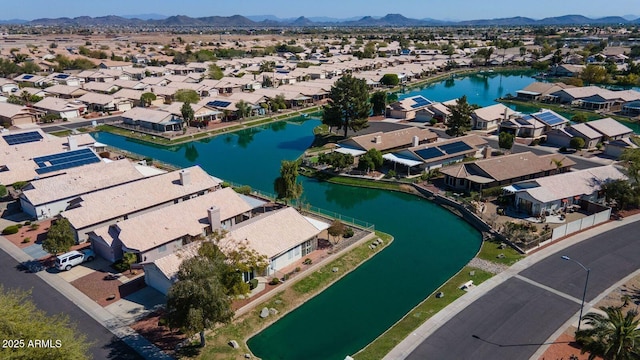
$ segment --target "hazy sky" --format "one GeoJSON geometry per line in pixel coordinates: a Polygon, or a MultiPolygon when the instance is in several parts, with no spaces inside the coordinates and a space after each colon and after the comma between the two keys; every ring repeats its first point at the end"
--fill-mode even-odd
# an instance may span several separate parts
{"type": "Polygon", "coordinates": [[[546,17],[573,14],[578,14],[592,17],[636,15],[640,17],[640,0],[538,0],[534,1],[500,0],[306,0],[182,0],[176,1],[162,0],[4,0],[0,19],[26,19],[63,17],[148,14],[201,16],[257,15],[275,15],[279,17],[318,16],[326,16],[340,18],[369,15],[374,16],[382,16],[389,13],[398,13],[410,18],[425,18],[461,20],[484,19],[519,16],[523,16],[538,19],[546,17]]]}

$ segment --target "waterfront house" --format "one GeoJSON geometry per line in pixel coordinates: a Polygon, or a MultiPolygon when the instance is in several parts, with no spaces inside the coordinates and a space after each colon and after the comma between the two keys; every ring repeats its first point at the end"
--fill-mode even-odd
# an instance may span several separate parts
{"type": "Polygon", "coordinates": [[[410,97],[396,102],[391,104],[387,107],[387,117],[398,119],[410,120],[416,118],[416,112],[426,108],[433,103],[433,102],[420,95],[410,97]]]}
{"type": "Polygon", "coordinates": [[[382,152],[388,152],[410,147],[415,147],[422,144],[435,142],[437,139],[437,135],[429,130],[415,127],[405,127],[400,129],[384,132],[381,131],[373,133],[352,137],[338,142],[339,148],[335,151],[340,152],[350,153],[355,156],[359,156],[371,149],[376,149],[382,152]]]}
{"type": "Polygon", "coordinates": [[[514,195],[514,204],[519,210],[531,215],[537,216],[560,210],[565,210],[579,204],[583,201],[589,201],[594,202],[600,200],[602,196],[599,191],[602,185],[615,180],[626,179],[625,175],[612,165],[603,166],[544,177],[533,180],[518,182],[503,188],[505,192],[514,195]]]}
{"type": "Polygon", "coordinates": [[[121,116],[124,124],[133,126],[140,129],[150,131],[163,133],[173,131],[180,131],[183,127],[183,120],[171,113],[165,111],[139,107],[136,107],[125,112],[121,116]]]}
{"type": "Polygon", "coordinates": [[[216,231],[229,231],[237,225],[251,218],[252,206],[230,187],[202,195],[193,199],[162,208],[113,224],[98,228],[88,234],[95,253],[111,262],[121,259],[124,253],[134,253],[137,257],[137,262],[149,263],[174,252],[187,244],[211,234],[216,231]]]}
{"type": "Polygon", "coordinates": [[[520,90],[516,92],[516,98],[523,100],[531,100],[545,102],[555,102],[557,99],[557,97],[551,94],[567,88],[573,88],[574,86],[561,83],[551,83],[535,82],[520,90]]]}
{"type": "Polygon", "coordinates": [[[586,125],[600,133],[601,133],[604,141],[609,141],[618,140],[623,138],[627,138],[633,134],[633,130],[619,122],[611,118],[602,118],[604,119],[595,120],[585,123],[586,125]]]}
{"type": "Polygon", "coordinates": [[[69,220],[75,235],[77,242],[86,242],[89,232],[98,228],[113,224],[164,207],[194,198],[219,189],[220,183],[199,167],[196,166],[184,169],[146,178],[79,196],[71,208],[60,214],[69,220]]]}
{"type": "Polygon", "coordinates": [[[531,152],[523,152],[480,160],[475,162],[465,163],[443,167],[440,171],[445,177],[445,183],[447,187],[460,191],[477,191],[488,188],[506,185],[519,181],[538,178],[551,175],[568,172],[575,162],[560,154],[553,154],[538,156],[531,152]]]}

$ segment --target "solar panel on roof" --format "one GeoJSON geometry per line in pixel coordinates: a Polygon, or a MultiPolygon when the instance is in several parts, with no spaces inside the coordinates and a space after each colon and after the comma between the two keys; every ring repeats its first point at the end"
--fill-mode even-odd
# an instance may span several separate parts
{"type": "Polygon", "coordinates": [[[415,151],[416,154],[422,158],[426,160],[438,157],[445,155],[443,152],[438,149],[434,147],[430,148],[427,148],[420,150],[415,151]]]}
{"type": "Polygon", "coordinates": [[[42,174],[71,168],[99,162],[102,160],[90,149],[86,148],[82,149],[38,157],[33,159],[39,168],[35,170],[38,174],[42,174]]]}
{"type": "Polygon", "coordinates": [[[38,132],[35,131],[31,132],[5,135],[3,137],[7,144],[11,146],[21,144],[35,142],[40,141],[44,137],[38,132]]]}
{"type": "Polygon", "coordinates": [[[515,120],[518,124],[523,125],[532,125],[527,121],[529,120],[533,117],[526,115],[528,116],[526,116],[522,118],[516,118],[515,120]]]}
{"type": "Polygon", "coordinates": [[[22,77],[24,80],[28,80],[34,77],[34,75],[25,75],[22,77]]]}
{"type": "Polygon", "coordinates": [[[222,108],[229,106],[231,103],[232,102],[217,100],[209,102],[208,101],[207,105],[215,107],[224,107],[222,108]]]}
{"type": "Polygon", "coordinates": [[[438,146],[441,150],[448,154],[452,154],[470,150],[472,150],[472,147],[465,143],[461,141],[460,141],[452,143],[438,146]]]}
{"type": "Polygon", "coordinates": [[[65,79],[69,77],[71,75],[67,74],[60,74],[56,75],[56,78],[63,79],[65,79]]]}
{"type": "Polygon", "coordinates": [[[534,114],[533,115],[541,121],[551,126],[559,124],[568,121],[559,115],[553,112],[547,111],[544,112],[542,112],[534,114]]]}

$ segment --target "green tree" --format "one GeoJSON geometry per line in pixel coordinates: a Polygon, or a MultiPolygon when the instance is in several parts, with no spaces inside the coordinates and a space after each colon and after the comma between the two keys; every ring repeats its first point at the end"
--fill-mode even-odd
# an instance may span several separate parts
{"type": "Polygon", "coordinates": [[[585,145],[585,141],[583,138],[575,136],[571,139],[569,144],[571,148],[573,148],[579,150],[583,149],[585,145]]]}
{"type": "Polygon", "coordinates": [[[638,186],[634,186],[624,179],[611,181],[601,185],[601,189],[607,202],[611,203],[615,202],[617,209],[623,210],[630,206],[638,206],[640,198],[640,192],[638,186]]]}
{"type": "Polygon", "coordinates": [[[378,150],[374,148],[370,149],[364,154],[359,158],[358,168],[362,170],[368,170],[373,171],[381,168],[383,164],[383,160],[382,153],[378,150]]]}
{"type": "Polygon", "coordinates": [[[370,101],[372,105],[373,115],[384,115],[386,110],[386,105],[387,96],[385,92],[383,91],[377,91],[372,94],[371,99],[370,101]]]}
{"type": "Polygon", "coordinates": [[[589,352],[589,360],[600,357],[606,360],[625,360],[640,359],[640,321],[637,310],[628,310],[625,315],[620,307],[611,306],[609,307],[600,307],[604,314],[592,312],[586,314],[583,318],[586,324],[590,326],[588,329],[581,330],[576,333],[576,339],[582,346],[581,353],[589,352]]]}
{"type": "Polygon", "coordinates": [[[131,266],[137,261],[137,257],[136,253],[129,252],[125,252],[123,255],[123,261],[127,266],[127,267],[131,273],[131,266]]]}
{"type": "Polygon", "coordinates": [[[194,120],[195,119],[195,115],[194,111],[189,102],[185,102],[181,107],[181,113],[183,121],[187,123],[187,126],[191,126],[191,124],[194,120]]]}
{"type": "Polygon", "coordinates": [[[503,149],[510,150],[513,146],[515,138],[516,137],[512,134],[507,132],[500,132],[499,137],[498,144],[499,142],[499,147],[503,149]]]}
{"type": "Polygon", "coordinates": [[[329,153],[324,153],[320,155],[318,161],[325,164],[332,166],[337,172],[348,167],[352,166],[354,163],[354,157],[350,154],[344,154],[337,152],[331,152],[329,153]]]}
{"type": "Polygon", "coordinates": [[[178,89],[174,95],[174,99],[177,101],[185,103],[196,103],[200,100],[200,96],[198,94],[195,90],[187,89],[178,89]]]}
{"type": "Polygon", "coordinates": [[[337,244],[339,239],[344,235],[346,227],[345,226],[340,220],[336,219],[336,221],[335,219],[327,230],[329,235],[334,238],[333,245],[337,244]]]}
{"type": "Polygon", "coordinates": [[[267,72],[267,73],[275,71],[274,70],[276,65],[274,61],[263,61],[260,65],[259,69],[259,73],[263,73],[267,72]]]}
{"type": "Polygon", "coordinates": [[[208,76],[210,79],[219,80],[223,78],[224,74],[222,70],[219,66],[214,63],[208,66],[208,76]]]}
{"type": "Polygon", "coordinates": [[[582,80],[586,83],[590,84],[597,83],[605,83],[607,79],[607,70],[603,66],[592,64],[588,64],[583,70],[580,76],[582,80]]]}
{"type": "Polygon", "coordinates": [[[50,227],[46,237],[42,244],[43,249],[49,253],[55,255],[66,252],[75,244],[75,236],[70,223],[67,218],[59,218],[50,227]]]}
{"type": "Polygon", "coordinates": [[[455,105],[449,105],[450,115],[448,116],[447,123],[448,128],[446,132],[451,136],[457,137],[463,135],[471,129],[471,116],[473,109],[468,103],[466,95],[464,95],[457,100],[455,105]]]}
{"type": "Polygon", "coordinates": [[[8,349],[2,349],[2,359],[33,359],[68,360],[78,360],[90,358],[89,349],[90,344],[83,333],[78,331],[75,325],[71,323],[66,315],[60,314],[49,316],[34,305],[30,297],[30,293],[19,290],[6,290],[0,284],[0,325],[0,338],[7,339],[24,340],[24,344],[8,349]],[[29,346],[29,342],[36,339],[53,339],[53,346],[43,347],[29,346]]]}
{"type": "Polygon", "coordinates": [[[389,87],[397,86],[400,82],[400,80],[397,74],[386,74],[381,78],[380,83],[386,86],[391,86],[389,87]]]}
{"type": "Polygon", "coordinates": [[[269,88],[273,87],[273,82],[270,76],[264,76],[261,85],[264,88],[269,88]]]}
{"type": "Polygon", "coordinates": [[[619,159],[626,165],[627,169],[627,175],[634,180],[635,184],[639,184],[640,158],[640,148],[634,149],[625,149],[619,159]]]}
{"type": "Polygon", "coordinates": [[[25,62],[21,65],[21,71],[22,73],[33,74],[37,73],[41,71],[41,69],[36,63],[29,61],[25,62]]]}
{"type": "Polygon", "coordinates": [[[570,119],[574,122],[579,123],[584,123],[588,121],[588,118],[586,114],[584,113],[577,113],[570,119]]]}
{"type": "Polygon", "coordinates": [[[140,101],[143,106],[143,107],[147,107],[151,105],[151,103],[157,99],[157,97],[154,93],[148,92],[146,92],[140,95],[140,101]]]}
{"type": "Polygon", "coordinates": [[[323,123],[331,127],[335,126],[344,130],[344,136],[346,139],[348,128],[356,132],[368,126],[368,117],[370,112],[371,106],[369,102],[369,94],[365,79],[357,79],[350,75],[345,75],[334,83],[330,91],[328,103],[324,108],[322,119],[323,123]]]}
{"type": "Polygon", "coordinates": [[[270,100],[271,111],[276,111],[280,109],[285,110],[287,107],[285,98],[283,94],[280,94],[275,96],[276,97],[270,100]]]}
{"type": "Polygon", "coordinates": [[[284,199],[286,203],[293,199],[297,199],[302,195],[303,189],[301,184],[297,182],[299,161],[288,161],[284,160],[281,162],[280,177],[276,178],[274,182],[274,188],[278,199],[284,199]]]}
{"type": "Polygon", "coordinates": [[[0,183],[0,198],[1,198],[5,197],[8,193],[8,191],[5,185],[1,185],[0,183]]]}
{"type": "Polygon", "coordinates": [[[250,115],[252,106],[247,102],[243,100],[241,100],[236,103],[237,113],[239,118],[242,119],[250,115]]]}
{"type": "Polygon", "coordinates": [[[494,47],[489,47],[485,48],[482,48],[477,50],[475,55],[480,58],[484,60],[484,65],[487,65],[494,51],[494,47]]]}
{"type": "Polygon", "coordinates": [[[167,295],[167,302],[165,318],[169,327],[173,329],[178,328],[188,336],[200,333],[200,346],[205,347],[205,330],[213,328],[217,323],[229,323],[234,315],[228,293],[220,278],[222,274],[220,261],[212,261],[208,256],[197,256],[181,262],[177,275],[178,281],[171,286],[167,295]]]}

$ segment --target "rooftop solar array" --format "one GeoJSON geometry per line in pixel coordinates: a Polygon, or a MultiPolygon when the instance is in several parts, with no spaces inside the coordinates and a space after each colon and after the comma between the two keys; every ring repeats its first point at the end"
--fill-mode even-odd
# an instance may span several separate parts
{"type": "Polygon", "coordinates": [[[543,111],[545,112],[541,112],[534,114],[533,114],[536,118],[545,123],[551,126],[552,126],[563,123],[569,121],[554,112],[550,111],[543,111]]]}
{"type": "Polygon", "coordinates": [[[533,118],[529,115],[527,115],[521,118],[516,118],[515,121],[519,124],[524,126],[525,125],[531,125],[528,120],[532,119],[533,118]]]}
{"type": "Polygon", "coordinates": [[[67,74],[59,74],[55,76],[56,78],[61,79],[65,79],[69,77],[71,75],[67,74]]]}
{"type": "Polygon", "coordinates": [[[426,160],[438,157],[445,155],[444,153],[437,148],[433,147],[429,148],[427,148],[420,150],[415,151],[416,154],[422,158],[426,160]]]}
{"type": "Polygon", "coordinates": [[[39,157],[33,159],[38,166],[37,173],[42,174],[76,167],[89,164],[101,162],[100,158],[91,149],[85,148],[83,149],[75,150],[56,154],[39,157]]]}
{"type": "Polygon", "coordinates": [[[32,132],[4,135],[3,138],[7,143],[7,144],[11,146],[21,144],[35,142],[39,141],[44,138],[40,133],[36,131],[32,131],[32,132]]]}
{"type": "Polygon", "coordinates": [[[471,147],[467,144],[461,141],[457,141],[459,142],[455,142],[438,146],[441,150],[448,154],[452,154],[470,150],[472,150],[472,147],[471,147]]]}
{"type": "Polygon", "coordinates": [[[231,104],[231,102],[218,100],[217,100],[206,103],[209,106],[217,107],[221,107],[225,108],[231,104]]]}
{"type": "Polygon", "coordinates": [[[415,108],[424,106],[432,104],[432,102],[425,98],[421,96],[417,96],[411,99],[416,103],[413,106],[412,104],[412,108],[415,108]]]}
{"type": "Polygon", "coordinates": [[[24,80],[28,80],[34,77],[34,75],[24,75],[22,77],[24,80]]]}

